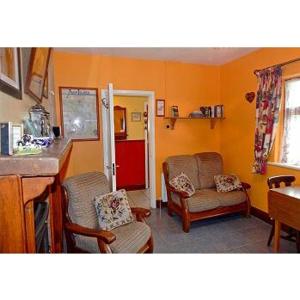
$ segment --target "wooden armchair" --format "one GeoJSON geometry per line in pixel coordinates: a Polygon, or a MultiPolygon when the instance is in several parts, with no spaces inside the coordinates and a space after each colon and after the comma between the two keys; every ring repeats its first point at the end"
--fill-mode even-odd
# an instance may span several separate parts
{"type": "Polygon", "coordinates": [[[93,201],[96,195],[106,194],[110,192],[107,179],[103,173],[97,172],[91,172],[68,178],[63,184],[64,196],[64,226],[67,244],[67,251],[73,253],[86,253],[90,252],[111,253],[153,253],[153,241],[150,227],[145,222],[145,218],[150,216],[150,210],[143,208],[139,208],[131,207],[131,210],[135,217],[136,221],[119,227],[109,231],[98,229],[98,222],[96,212],[93,201]]]}

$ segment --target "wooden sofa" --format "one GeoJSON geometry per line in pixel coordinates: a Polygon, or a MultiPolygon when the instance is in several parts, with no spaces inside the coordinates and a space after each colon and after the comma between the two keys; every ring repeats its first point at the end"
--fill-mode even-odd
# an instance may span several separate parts
{"type": "Polygon", "coordinates": [[[242,183],[242,189],[225,193],[221,193],[216,191],[214,179],[214,175],[223,174],[223,160],[220,154],[213,152],[205,152],[192,155],[169,156],[163,164],[163,172],[166,185],[168,200],[168,213],[171,217],[174,212],[182,217],[183,232],[189,232],[191,222],[232,213],[244,213],[247,217],[250,213],[250,200],[247,191],[251,186],[246,183],[242,183]],[[197,192],[191,198],[184,192],[178,192],[169,185],[169,180],[183,171],[191,180],[197,192]]]}

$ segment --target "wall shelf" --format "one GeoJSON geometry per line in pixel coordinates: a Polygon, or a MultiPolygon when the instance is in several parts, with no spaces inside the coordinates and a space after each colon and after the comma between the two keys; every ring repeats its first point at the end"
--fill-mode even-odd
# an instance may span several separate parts
{"type": "Polygon", "coordinates": [[[207,117],[200,118],[190,117],[164,117],[164,119],[166,119],[170,121],[170,129],[174,129],[176,121],[179,120],[210,120],[210,128],[213,129],[214,129],[216,121],[225,119],[225,117],[213,117],[215,118],[207,117]]]}

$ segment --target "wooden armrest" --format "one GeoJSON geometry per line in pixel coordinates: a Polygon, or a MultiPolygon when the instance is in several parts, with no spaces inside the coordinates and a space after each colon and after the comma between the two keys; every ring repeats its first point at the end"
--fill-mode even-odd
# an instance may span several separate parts
{"type": "Polygon", "coordinates": [[[188,193],[187,193],[183,191],[179,191],[174,188],[170,186],[168,188],[170,191],[171,192],[178,194],[181,198],[189,198],[189,197],[188,193]]]}
{"type": "Polygon", "coordinates": [[[251,185],[245,182],[241,182],[243,188],[246,189],[246,190],[251,188],[251,185]]]}
{"type": "Polygon", "coordinates": [[[148,209],[143,208],[139,207],[131,207],[131,210],[133,214],[138,215],[142,217],[149,217],[151,215],[151,211],[148,209]]]}
{"type": "Polygon", "coordinates": [[[112,232],[104,230],[96,230],[92,229],[72,223],[65,223],[65,228],[69,231],[73,233],[91,237],[94,237],[103,241],[108,244],[109,244],[115,241],[116,239],[116,237],[112,232]]]}

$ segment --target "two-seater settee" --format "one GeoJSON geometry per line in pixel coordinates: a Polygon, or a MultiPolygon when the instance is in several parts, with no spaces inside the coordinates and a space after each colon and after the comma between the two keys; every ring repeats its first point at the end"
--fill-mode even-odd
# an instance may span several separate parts
{"type": "Polygon", "coordinates": [[[192,155],[181,155],[168,157],[163,164],[163,172],[166,185],[168,200],[168,213],[171,217],[174,212],[182,217],[183,232],[189,232],[191,222],[195,221],[237,212],[244,213],[247,217],[250,213],[250,200],[246,190],[250,188],[250,185],[242,182],[242,187],[238,190],[227,192],[217,192],[214,179],[215,175],[223,174],[223,160],[220,154],[213,152],[205,152],[192,155]],[[185,173],[191,180],[196,190],[195,194],[190,197],[184,192],[177,191],[169,184],[169,180],[181,173],[185,173]]]}

